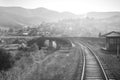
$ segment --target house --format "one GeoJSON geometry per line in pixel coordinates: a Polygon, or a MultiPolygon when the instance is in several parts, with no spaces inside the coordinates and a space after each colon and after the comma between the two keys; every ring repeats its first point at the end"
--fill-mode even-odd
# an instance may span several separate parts
{"type": "Polygon", "coordinates": [[[111,51],[116,51],[118,53],[120,50],[120,32],[113,31],[106,34],[100,36],[107,38],[106,39],[106,45],[105,43],[106,50],[111,51]]]}

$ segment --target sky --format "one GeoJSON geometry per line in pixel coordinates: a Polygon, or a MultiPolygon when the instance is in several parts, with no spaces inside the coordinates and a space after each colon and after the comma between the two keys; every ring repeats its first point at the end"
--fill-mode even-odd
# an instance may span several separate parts
{"type": "Polygon", "coordinates": [[[68,11],[66,12],[71,12],[77,14],[81,14],[89,12],[105,12],[116,11],[120,11],[120,0],[0,0],[0,6],[17,6],[26,8],[31,9],[37,8],[39,7],[43,7],[48,9],[57,11],[61,12],[68,11]]]}

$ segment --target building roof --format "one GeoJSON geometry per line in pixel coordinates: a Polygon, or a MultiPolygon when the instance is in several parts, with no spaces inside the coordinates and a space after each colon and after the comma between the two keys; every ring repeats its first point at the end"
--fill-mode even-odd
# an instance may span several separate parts
{"type": "Polygon", "coordinates": [[[108,33],[107,33],[101,36],[104,37],[120,37],[120,32],[113,31],[108,33]]]}

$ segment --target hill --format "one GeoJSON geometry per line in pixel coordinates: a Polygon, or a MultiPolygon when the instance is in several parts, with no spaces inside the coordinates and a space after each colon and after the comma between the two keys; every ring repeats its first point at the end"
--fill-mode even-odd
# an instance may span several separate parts
{"type": "Polygon", "coordinates": [[[0,7],[0,26],[9,27],[7,26],[12,27],[20,27],[25,25],[40,24],[42,22],[52,22],[64,19],[78,18],[78,16],[74,14],[67,12],[65,12],[61,13],[56,11],[45,9],[47,8],[44,8],[40,7],[42,8],[31,9],[27,9],[20,7],[0,7]]]}
{"type": "Polygon", "coordinates": [[[120,12],[89,12],[88,14],[87,12],[87,17],[92,18],[99,19],[108,18],[116,16],[120,16],[120,12]]]}
{"type": "Polygon", "coordinates": [[[86,37],[84,36],[89,37],[93,37],[98,36],[99,33],[104,34],[112,31],[116,31],[120,32],[120,21],[119,23],[120,19],[120,16],[112,16],[112,17],[95,19],[96,18],[91,18],[87,17],[83,19],[66,20],[64,20],[60,22],[55,26],[57,27],[62,26],[65,28],[61,31],[64,31],[64,33],[70,36],[79,36],[86,37]]]}
{"type": "Polygon", "coordinates": [[[27,25],[40,24],[43,22],[52,22],[50,27],[52,27],[56,28],[56,32],[61,32],[62,35],[79,36],[98,36],[99,32],[104,33],[106,33],[110,31],[120,31],[120,12],[90,12],[85,15],[76,15],[72,13],[68,12],[61,12],[61,13],[56,11],[50,10],[42,7],[34,9],[27,9],[20,7],[0,7],[0,27],[5,27],[20,28],[27,25]]]}

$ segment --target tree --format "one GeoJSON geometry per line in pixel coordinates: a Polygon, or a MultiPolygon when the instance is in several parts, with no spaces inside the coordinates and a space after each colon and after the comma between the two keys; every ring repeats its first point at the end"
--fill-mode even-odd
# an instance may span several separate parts
{"type": "Polygon", "coordinates": [[[5,71],[12,67],[14,62],[11,55],[9,54],[11,53],[9,53],[5,50],[1,48],[0,49],[0,71],[3,70],[5,71]]]}

